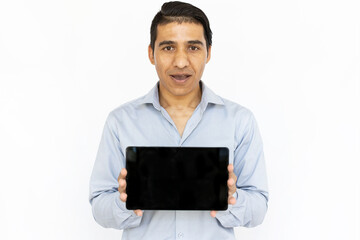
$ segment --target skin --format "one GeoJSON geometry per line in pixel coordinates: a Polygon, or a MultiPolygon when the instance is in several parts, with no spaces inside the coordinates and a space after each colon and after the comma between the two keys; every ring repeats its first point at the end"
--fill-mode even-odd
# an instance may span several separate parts
{"type": "Polygon", "coordinates": [[[149,45],[148,50],[149,61],[155,66],[159,79],[159,100],[162,107],[168,112],[175,124],[181,137],[186,123],[201,100],[201,90],[199,84],[202,75],[206,65],[209,61],[211,57],[211,46],[208,51],[206,48],[206,41],[203,34],[203,28],[201,24],[187,23],[178,24],[180,23],[173,22],[165,25],[158,26],[157,33],[157,38],[154,45],[154,51],[149,45]],[[190,76],[183,82],[178,82],[173,77],[177,75],[185,75],[190,76]]]}
{"type": "MultiPolygon", "coordinates": [[[[180,136],[182,136],[186,123],[201,100],[201,91],[199,83],[206,65],[210,60],[211,56],[211,46],[206,50],[206,42],[203,32],[204,30],[202,24],[190,23],[178,23],[175,22],[164,25],[159,25],[157,29],[157,37],[153,50],[149,44],[148,51],[149,61],[155,66],[159,79],[159,100],[161,105],[169,114],[176,126],[180,136]]],[[[236,199],[232,196],[236,190],[236,176],[233,171],[233,164],[228,165],[229,176],[228,183],[229,194],[228,203],[232,205],[236,203],[236,199]]],[[[119,185],[118,190],[120,193],[120,200],[126,202],[127,197],[126,190],[126,177],[127,171],[123,167],[118,178],[119,185]]],[[[142,216],[143,210],[134,210],[136,215],[142,216]]],[[[211,217],[216,217],[216,210],[210,212],[211,217]]]]}

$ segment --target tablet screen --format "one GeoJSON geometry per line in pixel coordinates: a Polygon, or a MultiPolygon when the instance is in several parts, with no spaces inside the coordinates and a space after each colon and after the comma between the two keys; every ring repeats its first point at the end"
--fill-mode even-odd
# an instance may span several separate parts
{"type": "Polygon", "coordinates": [[[228,174],[229,152],[228,148],[186,147],[133,147],[126,148],[127,187],[126,191],[128,195],[126,205],[127,209],[158,210],[226,210],[228,206],[228,190],[227,186],[228,174]]]}

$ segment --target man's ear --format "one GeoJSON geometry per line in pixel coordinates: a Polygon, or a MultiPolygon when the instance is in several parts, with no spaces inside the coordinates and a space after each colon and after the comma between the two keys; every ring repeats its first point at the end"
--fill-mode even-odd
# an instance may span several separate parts
{"type": "Polygon", "coordinates": [[[148,56],[151,63],[151,64],[155,65],[154,53],[152,47],[151,49],[151,45],[149,45],[148,48],[148,56]]]}
{"type": "Polygon", "coordinates": [[[207,53],[207,58],[206,62],[207,64],[210,60],[211,56],[211,45],[209,45],[207,53]]]}

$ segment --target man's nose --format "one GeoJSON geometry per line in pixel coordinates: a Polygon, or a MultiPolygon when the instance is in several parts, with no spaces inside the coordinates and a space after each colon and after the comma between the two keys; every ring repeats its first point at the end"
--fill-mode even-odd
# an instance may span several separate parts
{"type": "Polygon", "coordinates": [[[184,50],[178,49],[180,50],[176,51],[174,59],[174,66],[178,68],[184,68],[188,66],[189,64],[188,53],[184,50]]]}

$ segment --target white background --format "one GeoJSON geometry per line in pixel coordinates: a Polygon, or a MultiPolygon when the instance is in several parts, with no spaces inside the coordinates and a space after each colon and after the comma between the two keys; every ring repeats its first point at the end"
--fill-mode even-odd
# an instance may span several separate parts
{"type": "MultiPolygon", "coordinates": [[[[158,79],[155,70],[146,57],[151,19],[162,6],[162,1],[67,0],[61,1],[37,0],[0,0],[0,239],[120,239],[121,231],[101,228],[93,219],[88,198],[88,184],[105,120],[110,111],[121,104],[147,93],[158,79]]],[[[360,3],[355,0],[330,1],[310,0],[206,1],[192,1],[208,15],[214,35],[212,57],[203,76],[204,82],[218,94],[251,109],[256,116],[264,141],[270,191],[269,209],[263,225],[252,229],[235,228],[237,239],[289,240],[318,239],[333,239],[360,240],[360,13],[360,3]]]]}

